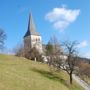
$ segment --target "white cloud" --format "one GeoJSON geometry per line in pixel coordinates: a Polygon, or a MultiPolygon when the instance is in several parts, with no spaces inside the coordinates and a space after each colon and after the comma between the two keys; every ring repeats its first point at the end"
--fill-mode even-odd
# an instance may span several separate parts
{"type": "Polygon", "coordinates": [[[46,14],[45,19],[53,23],[54,27],[57,29],[61,30],[65,29],[68,25],[76,20],[80,13],[80,10],[78,9],[73,10],[69,9],[65,8],[67,7],[63,7],[61,8],[55,8],[50,12],[46,14]]]}
{"type": "Polygon", "coordinates": [[[88,46],[88,41],[85,40],[85,41],[80,42],[78,46],[76,47],[81,48],[88,46]]]}
{"type": "Polygon", "coordinates": [[[70,24],[68,22],[62,21],[58,21],[56,22],[52,25],[56,28],[55,29],[63,30],[70,24]]]}

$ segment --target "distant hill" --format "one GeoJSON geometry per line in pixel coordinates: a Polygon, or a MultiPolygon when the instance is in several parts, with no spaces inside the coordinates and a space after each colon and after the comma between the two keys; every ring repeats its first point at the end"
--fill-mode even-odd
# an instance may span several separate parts
{"type": "Polygon", "coordinates": [[[89,63],[90,63],[90,59],[81,57],[79,57],[79,60],[82,61],[89,63]]]}

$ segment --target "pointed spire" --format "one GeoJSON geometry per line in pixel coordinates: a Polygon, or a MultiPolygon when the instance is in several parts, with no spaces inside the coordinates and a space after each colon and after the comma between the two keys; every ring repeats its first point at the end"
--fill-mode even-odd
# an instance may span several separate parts
{"type": "Polygon", "coordinates": [[[29,16],[28,29],[24,37],[26,37],[30,35],[35,35],[39,36],[39,34],[36,30],[35,24],[34,24],[32,16],[32,13],[30,12],[29,16]]]}

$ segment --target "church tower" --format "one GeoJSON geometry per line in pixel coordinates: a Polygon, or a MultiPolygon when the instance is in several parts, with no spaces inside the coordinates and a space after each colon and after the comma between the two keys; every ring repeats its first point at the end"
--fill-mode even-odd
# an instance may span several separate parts
{"type": "Polygon", "coordinates": [[[29,51],[31,48],[36,47],[37,50],[41,53],[42,53],[42,39],[40,35],[36,30],[36,29],[35,25],[33,21],[32,15],[31,12],[29,16],[28,29],[25,35],[24,36],[24,44],[25,50],[29,51]]]}

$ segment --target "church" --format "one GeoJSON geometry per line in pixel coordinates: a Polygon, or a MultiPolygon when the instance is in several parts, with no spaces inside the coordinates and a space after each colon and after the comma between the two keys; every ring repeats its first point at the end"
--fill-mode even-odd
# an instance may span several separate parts
{"type": "Polygon", "coordinates": [[[29,18],[28,27],[27,31],[24,36],[24,47],[26,51],[28,51],[32,48],[35,47],[41,54],[43,50],[42,49],[42,38],[39,33],[40,32],[37,32],[34,21],[33,20],[32,13],[30,13],[29,18]]]}
{"type": "MultiPolygon", "coordinates": [[[[43,54],[42,57],[43,57],[43,61],[47,62],[47,58],[48,57],[44,56],[44,51],[46,50],[44,50],[46,46],[44,45],[42,45],[42,38],[39,32],[37,32],[35,24],[33,20],[32,13],[30,13],[29,18],[27,31],[24,36],[24,49],[26,52],[30,51],[30,48],[31,50],[34,46],[39,52],[39,53],[43,54]]],[[[61,55],[60,57],[62,57],[61,55]]],[[[62,50],[62,49],[61,48],[61,50],[62,50]]]]}

